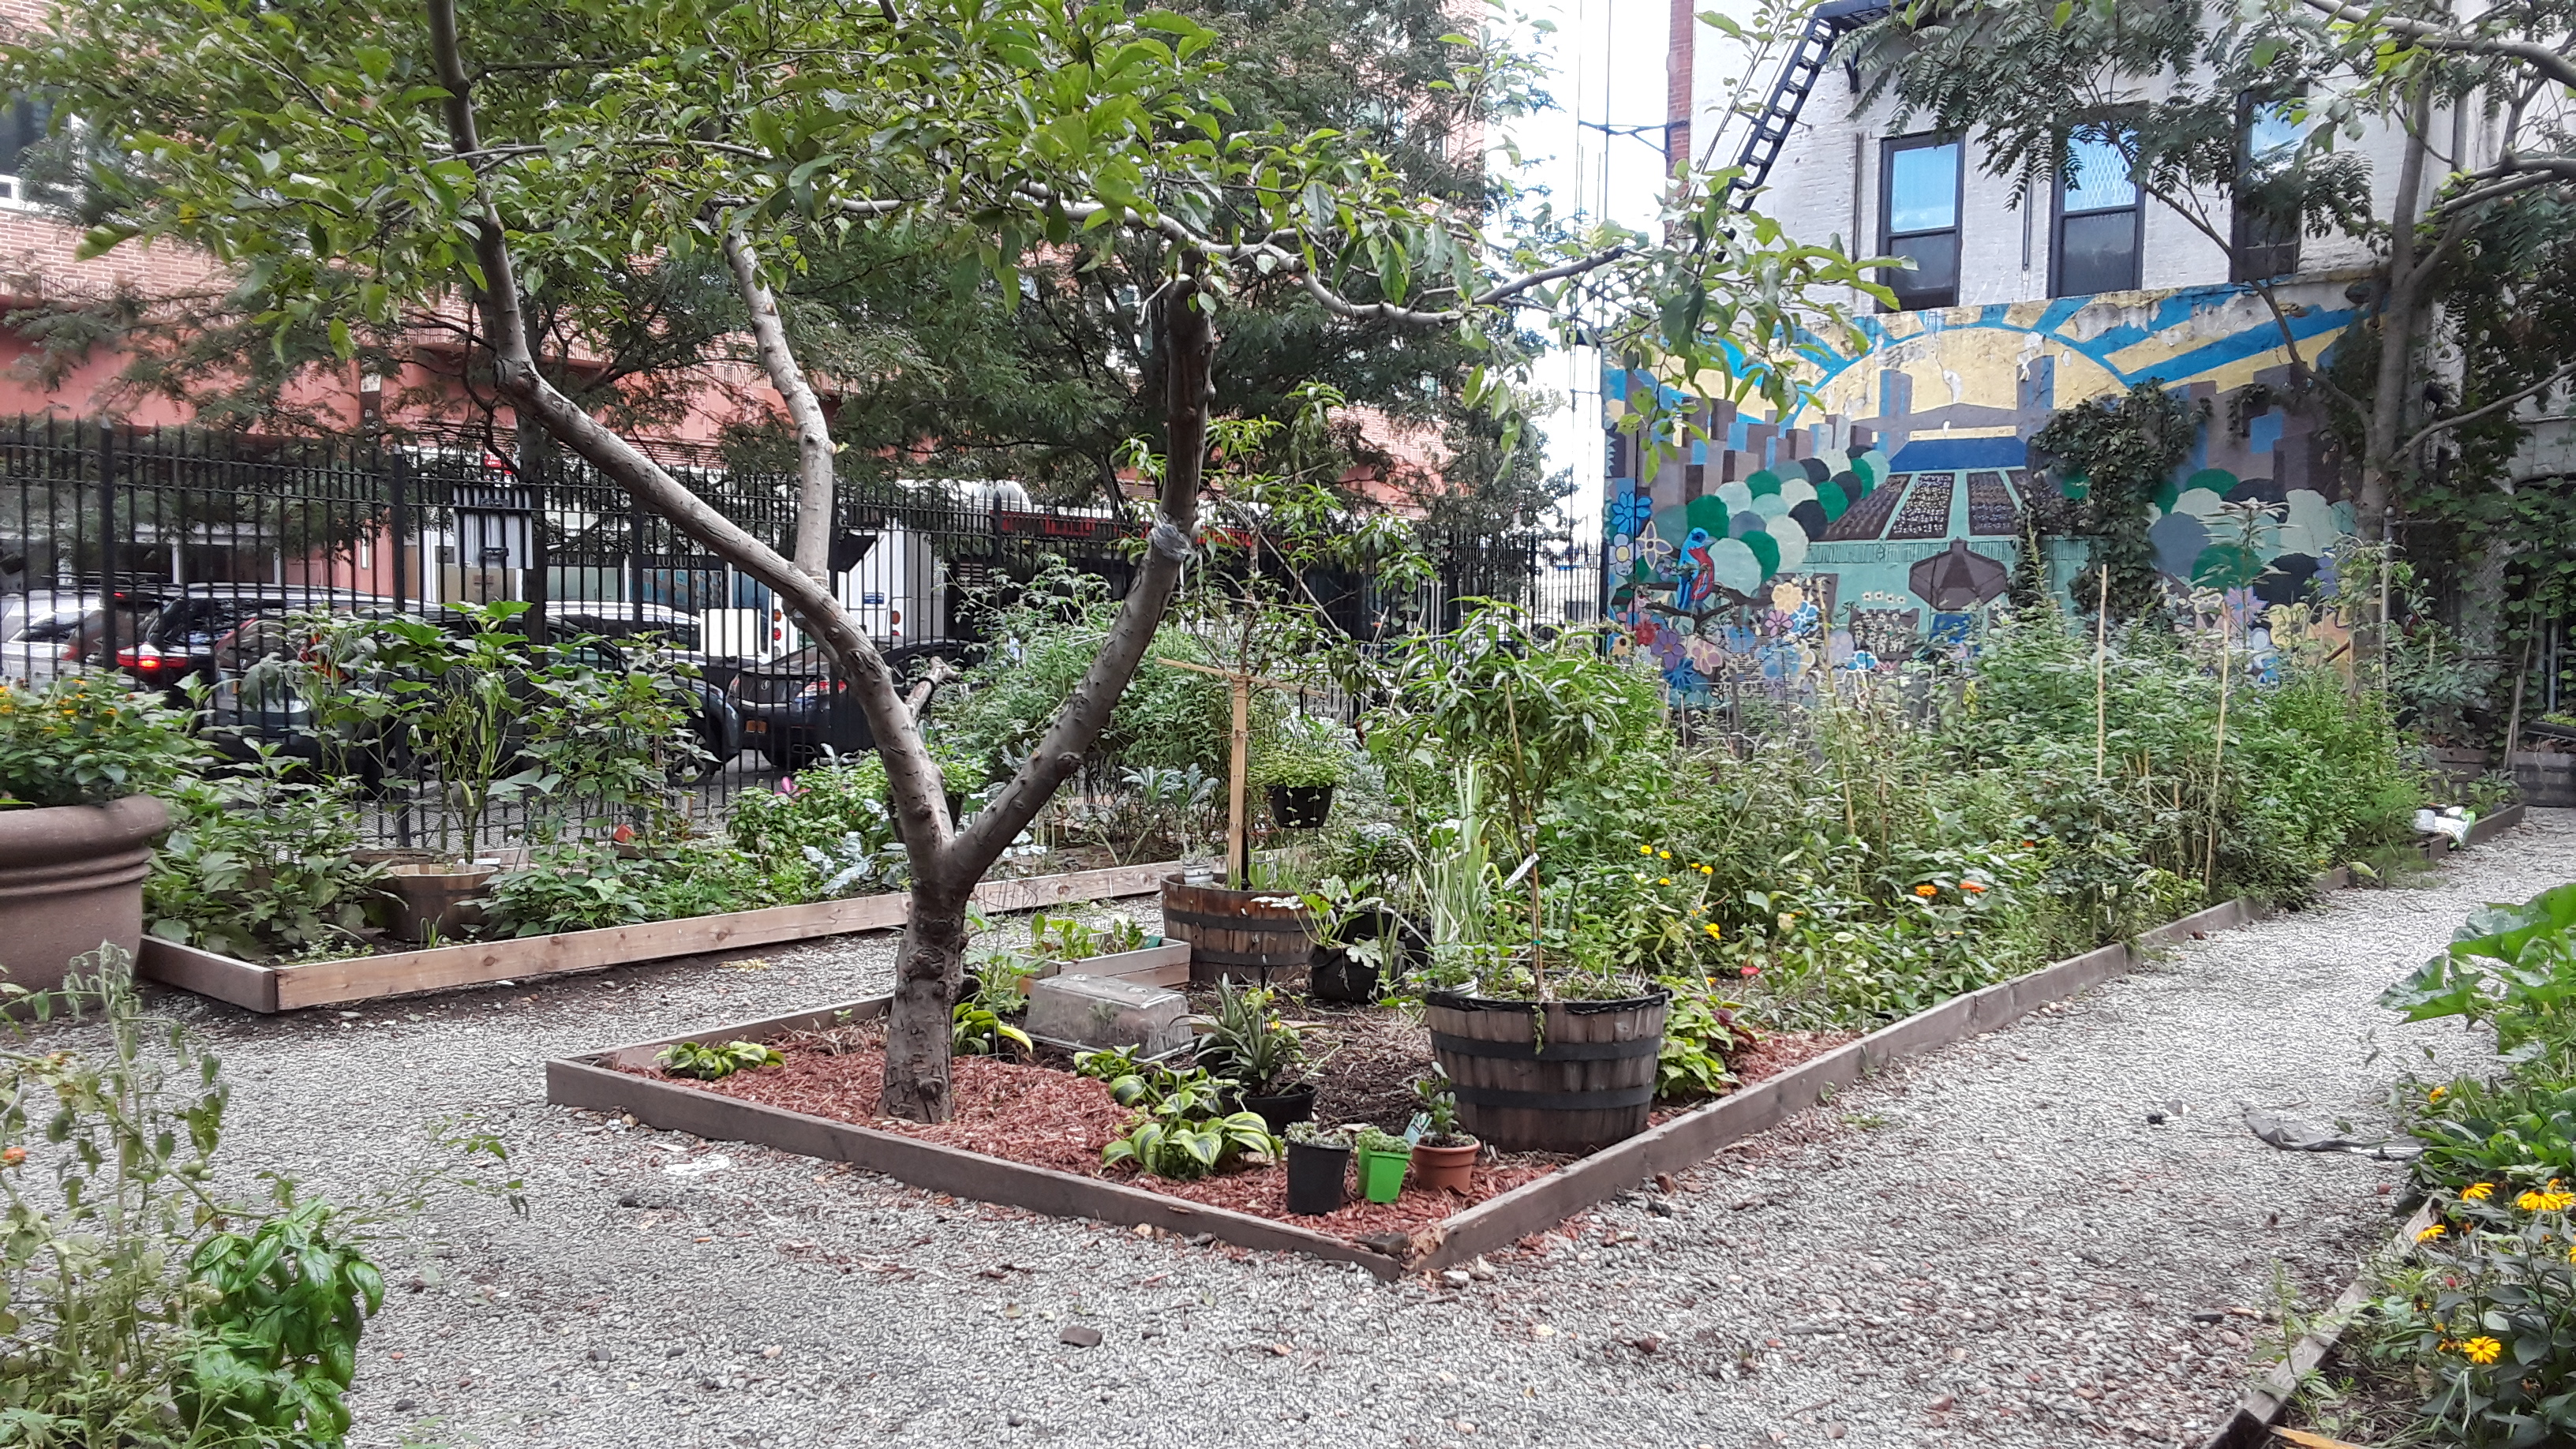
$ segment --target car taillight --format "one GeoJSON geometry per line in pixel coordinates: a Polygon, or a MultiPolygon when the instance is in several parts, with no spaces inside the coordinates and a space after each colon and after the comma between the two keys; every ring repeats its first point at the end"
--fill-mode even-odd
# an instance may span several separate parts
{"type": "Polygon", "coordinates": [[[118,651],[117,661],[120,666],[147,672],[155,672],[173,662],[147,645],[118,651]]]}
{"type": "Polygon", "coordinates": [[[835,680],[816,680],[808,683],[798,690],[796,698],[801,701],[821,698],[827,694],[837,694],[846,690],[846,682],[835,680]]]}

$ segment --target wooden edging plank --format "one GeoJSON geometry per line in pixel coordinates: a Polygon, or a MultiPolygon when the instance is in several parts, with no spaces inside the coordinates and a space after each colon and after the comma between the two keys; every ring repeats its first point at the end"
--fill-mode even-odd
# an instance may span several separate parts
{"type": "MultiPolygon", "coordinates": [[[[2126,944],[2116,943],[1956,997],[1445,1219],[1415,1236],[1426,1250],[1407,1262],[1289,1224],[1200,1206],[1137,1189],[942,1148],[935,1150],[973,1160],[979,1171],[961,1179],[954,1165],[903,1152],[866,1150],[877,1140],[923,1149],[932,1145],[605,1069],[598,1062],[649,1063],[655,1050],[678,1040],[759,1036],[832,1018],[834,1008],[549,1062],[548,1098],[559,1105],[636,1112],[639,1119],[709,1137],[746,1141],[855,1163],[920,1186],[1071,1216],[1170,1227],[1175,1204],[1187,1210],[1189,1227],[1250,1248],[1281,1247],[1365,1265],[1382,1277],[1437,1270],[1516,1243],[1653,1176],[1692,1167],[1730,1144],[1774,1127],[1896,1061],[1999,1029],[2027,1014],[2131,970],[2143,957],[2126,944]],[[835,1138],[830,1153],[788,1143],[776,1118],[796,1118],[795,1141],[812,1141],[817,1127],[861,1135],[835,1138]],[[642,1106],[675,1093],[697,1099],[685,1105],[685,1122],[648,1117],[642,1106]],[[1067,1189],[1029,1181],[1041,1176],[1115,1195],[1084,1194],[1084,1207],[1050,1207],[1067,1189]],[[937,1182],[912,1174],[936,1171],[937,1182]]],[[[2229,929],[2273,914],[2267,904],[2230,900],[2141,934],[2137,944],[2150,948],[2229,929]]],[[[2320,877],[2320,892],[2348,886],[2348,871],[2320,877]]],[[[861,1005],[882,1013],[886,998],[871,998],[861,1005]]]]}
{"type": "Polygon", "coordinates": [[[1405,1265],[1387,1255],[1301,1227],[1101,1180],[1009,1161],[922,1140],[644,1078],[578,1060],[557,1060],[547,1063],[548,1100],[560,1106],[631,1113],[649,1126],[715,1139],[739,1141],[867,1168],[920,1188],[1047,1213],[1126,1225],[1146,1225],[1181,1233],[1206,1233],[1250,1249],[1300,1252],[1331,1260],[1357,1263],[1384,1279],[1401,1276],[1405,1265]]]}
{"type": "MultiPolygon", "coordinates": [[[[2254,1388],[2250,1389],[2220,1427],[2203,1442],[2202,1449],[2259,1449],[2271,1438],[2270,1427],[2297,1391],[2298,1384],[2328,1356],[2361,1305],[2370,1298],[2375,1266],[2366,1262],[2361,1272],[2344,1290],[2313,1331],[2303,1336],[2283,1361],[2273,1364],[2254,1388]]],[[[2434,1206],[2427,1202],[2394,1235],[2385,1253],[2392,1261],[2412,1252],[2418,1235],[2434,1221],[2434,1206]]]]}
{"type": "MultiPolygon", "coordinates": [[[[481,985],[903,926],[908,918],[909,896],[898,892],[541,936],[470,943],[418,951],[277,967],[246,962],[148,937],[136,960],[139,975],[256,1011],[275,1012],[457,987],[481,985]]],[[[977,905],[999,912],[1149,893],[1180,866],[1165,862],[985,883],[974,892],[977,905]]]]}

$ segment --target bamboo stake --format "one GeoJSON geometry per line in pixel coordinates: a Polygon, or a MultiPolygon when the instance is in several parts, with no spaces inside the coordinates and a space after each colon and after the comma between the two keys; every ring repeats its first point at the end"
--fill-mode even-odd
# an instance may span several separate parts
{"type": "Polygon", "coordinates": [[[2096,561],[2099,584],[2097,608],[2096,673],[2097,708],[2097,748],[2096,777],[2098,782],[2105,777],[2107,754],[2107,698],[2106,675],[2107,651],[2107,608],[2108,574],[2107,561],[2096,561]]]}
{"type": "Polygon", "coordinates": [[[1158,663],[1226,680],[1229,686],[1231,717],[1228,775],[1227,867],[1232,890],[1248,888],[1249,852],[1247,798],[1250,690],[1255,684],[1292,693],[1296,687],[1240,670],[1230,670],[1158,655],[1158,663]]]}
{"type": "Polygon", "coordinates": [[[2504,744],[2502,766],[2508,778],[2513,776],[2513,756],[2518,744],[2519,726],[2527,681],[2531,670],[2536,635],[2528,634],[2520,670],[2517,674],[2504,744]]]}
{"type": "Polygon", "coordinates": [[[2214,884],[2214,870],[2223,775],[2222,770],[2232,671],[2232,635],[2231,620],[2222,601],[2220,616],[2222,653],[2221,662],[2221,687],[2217,716],[2210,796],[2208,804],[2209,816],[2208,842],[2204,870],[2204,889],[2214,884]]]}

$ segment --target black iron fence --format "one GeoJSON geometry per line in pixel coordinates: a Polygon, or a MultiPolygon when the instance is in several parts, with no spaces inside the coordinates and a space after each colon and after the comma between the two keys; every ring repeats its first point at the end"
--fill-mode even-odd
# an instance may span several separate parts
{"type": "MultiPolygon", "coordinates": [[[[0,674],[23,680],[109,667],[174,689],[221,674],[220,646],[252,620],[320,610],[438,615],[450,605],[522,600],[529,635],[653,633],[699,660],[708,687],[740,703],[740,745],[698,789],[703,808],[719,812],[739,790],[764,789],[823,742],[845,747],[857,722],[835,716],[792,741],[762,731],[763,706],[782,710],[823,680],[823,664],[771,593],[571,458],[520,468],[474,440],[316,440],[24,419],[0,427],[0,674]]],[[[883,647],[920,653],[977,640],[980,607],[1059,562],[1102,578],[1115,598],[1131,580],[1145,513],[1035,505],[1015,484],[939,482],[845,485],[837,501],[831,563],[835,593],[883,647]]],[[[1426,537],[1439,577],[1428,588],[1389,598],[1368,579],[1345,580],[1330,601],[1338,622],[1355,632],[1448,627],[1469,597],[1523,602],[1549,621],[1583,625],[1599,616],[1600,556],[1594,541],[1524,532],[1426,537]]],[[[793,474],[726,469],[701,460],[673,462],[675,475],[739,525],[784,552],[791,544],[798,493],[793,474]]],[[[411,834],[413,822],[396,790],[373,830],[389,844],[411,834]]]]}

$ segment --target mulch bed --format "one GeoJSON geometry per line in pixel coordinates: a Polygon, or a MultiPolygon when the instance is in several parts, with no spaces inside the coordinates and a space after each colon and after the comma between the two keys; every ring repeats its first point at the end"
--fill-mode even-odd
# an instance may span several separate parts
{"type": "MultiPolygon", "coordinates": [[[[1099,1154],[1130,1120],[1103,1083],[1048,1064],[959,1056],[951,1072],[957,1110],[948,1124],[929,1125],[877,1115],[884,1060],[881,1024],[791,1035],[778,1042],[787,1063],[706,1083],[666,1078],[650,1068],[627,1068],[637,1075],[1080,1176],[1117,1180],[1170,1196],[1308,1227],[1353,1241],[1390,1233],[1410,1234],[1562,1168],[1576,1158],[1552,1153],[1490,1154],[1478,1162],[1467,1194],[1406,1189],[1392,1205],[1355,1201],[1327,1216],[1294,1218],[1286,1212],[1286,1173],[1281,1165],[1252,1166],[1209,1179],[1180,1182],[1103,1169],[1099,1154]]],[[[1319,1096],[1320,1119],[1400,1128],[1414,1109],[1410,1084],[1430,1066],[1427,1031],[1398,1011],[1355,1009],[1309,1013],[1321,1028],[1311,1040],[1334,1051],[1319,1096]]],[[[1733,1063],[1742,1083],[1761,1081],[1855,1038],[1854,1033],[1772,1033],[1733,1063]]],[[[1695,1103],[1658,1107],[1649,1120],[1658,1125],[1695,1108],[1695,1103]]]]}

